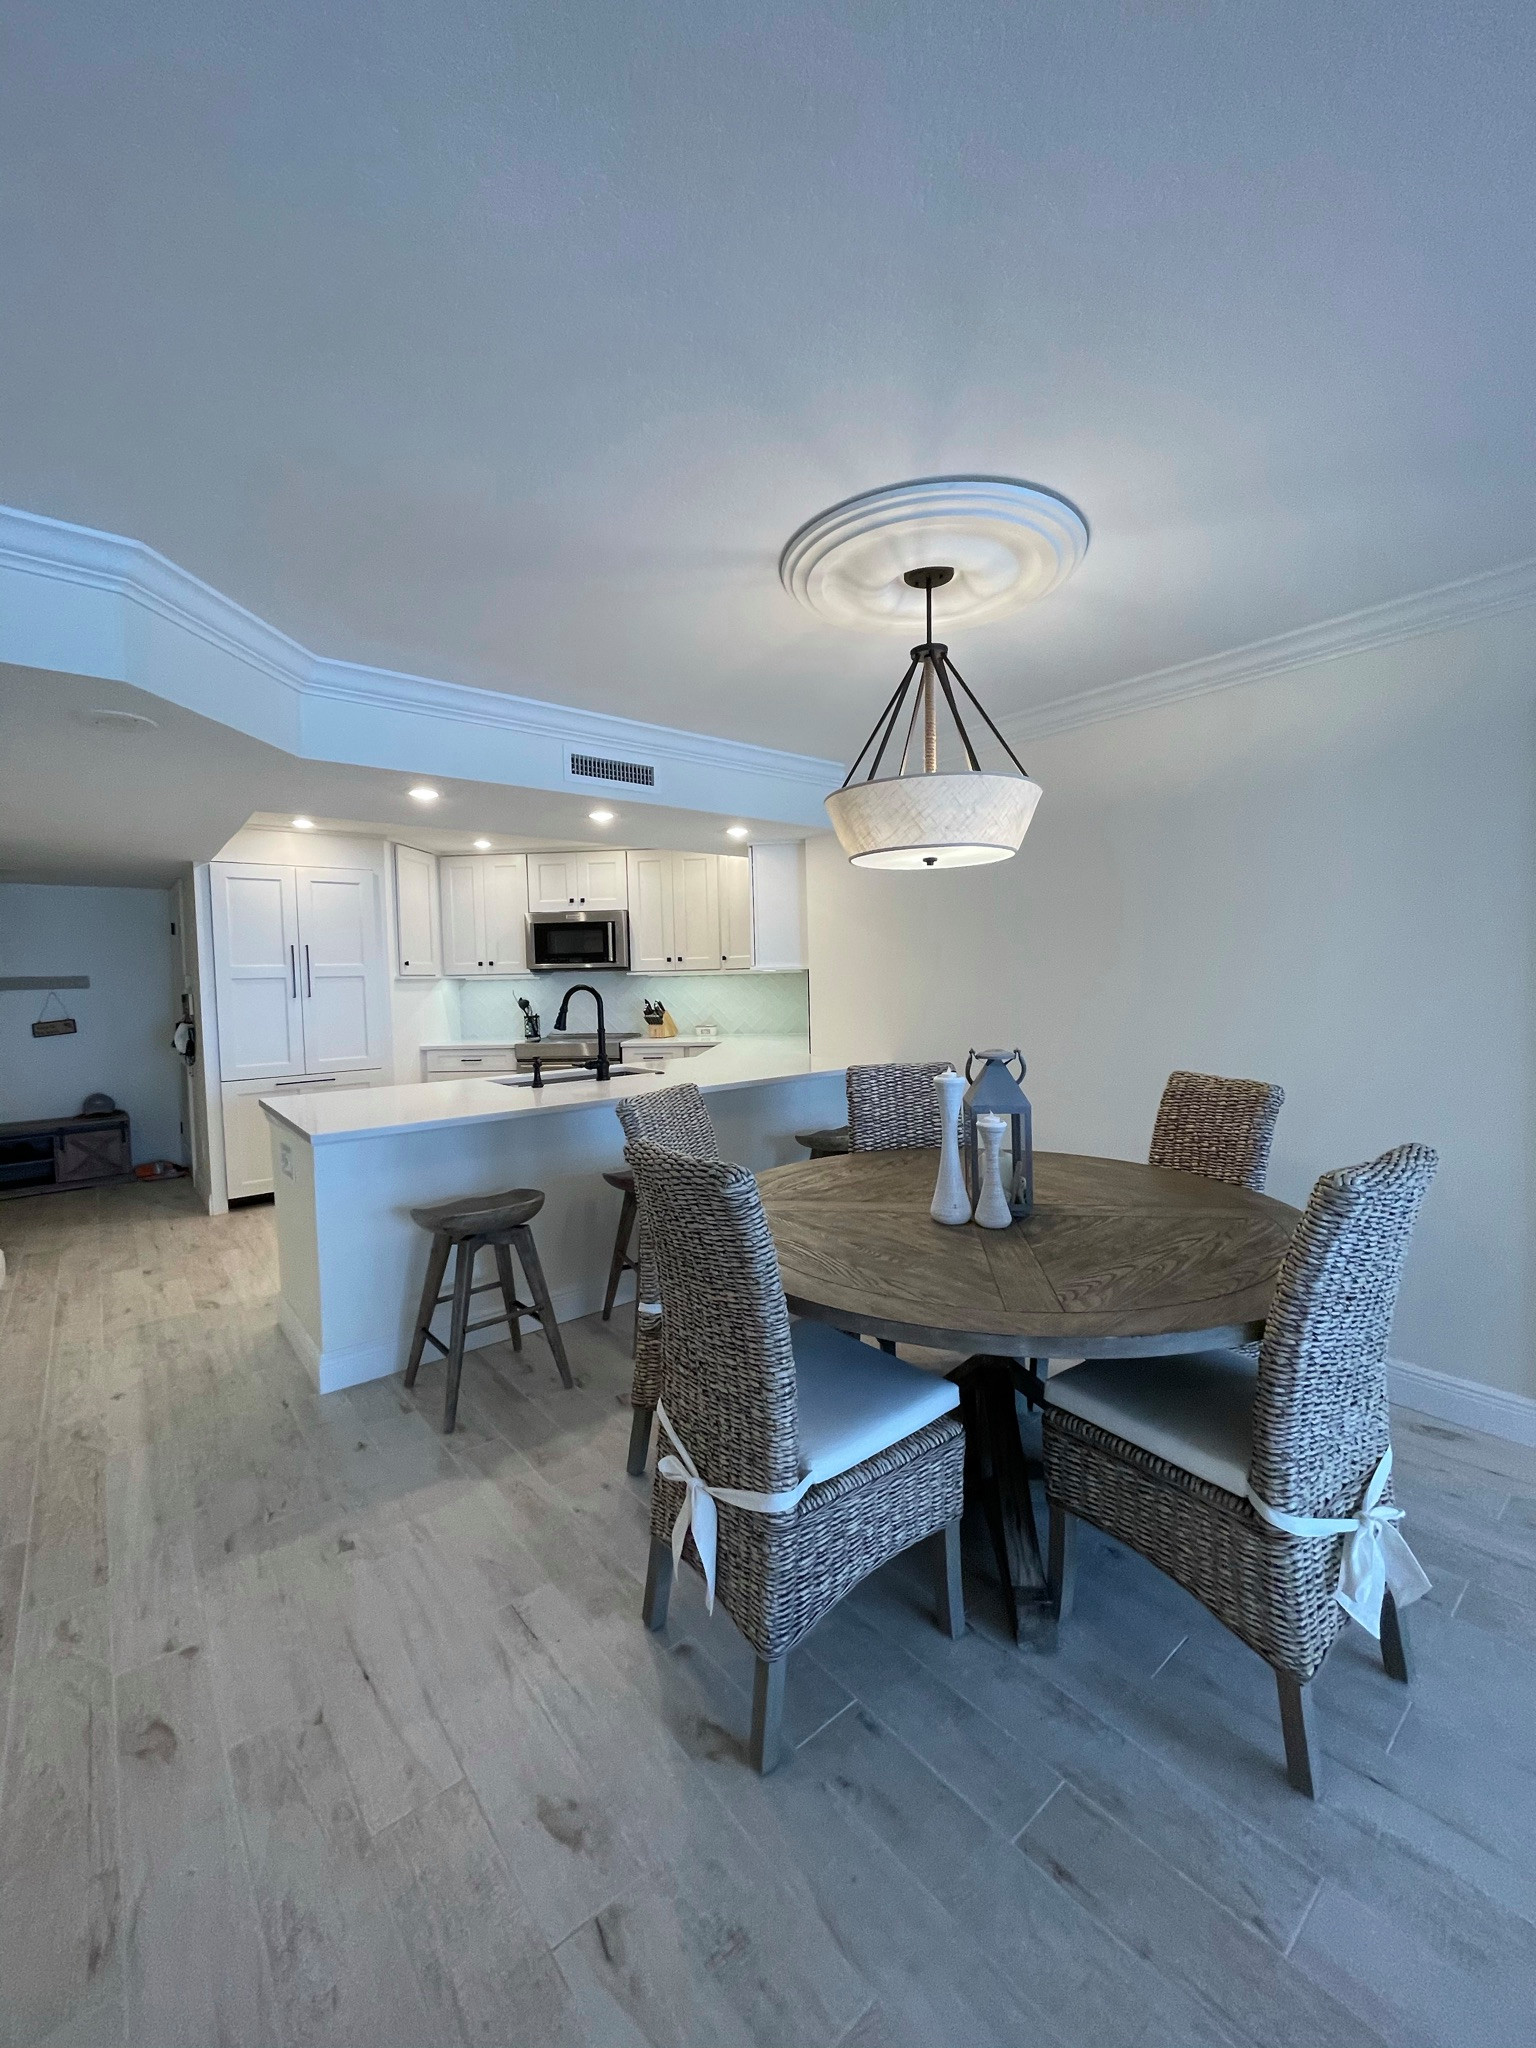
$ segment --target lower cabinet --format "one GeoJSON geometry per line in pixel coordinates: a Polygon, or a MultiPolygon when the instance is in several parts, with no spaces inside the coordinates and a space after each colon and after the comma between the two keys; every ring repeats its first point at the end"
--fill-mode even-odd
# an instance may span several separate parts
{"type": "Polygon", "coordinates": [[[268,1121],[259,1103],[262,1096],[277,1097],[380,1085],[383,1074],[363,1075],[349,1073],[339,1077],[308,1077],[298,1080],[275,1079],[226,1083],[222,1085],[222,1098],[227,1198],[233,1200],[272,1193],[274,1186],[268,1121]]]}
{"type": "Polygon", "coordinates": [[[495,1046],[483,1045],[472,1051],[449,1050],[442,1048],[422,1049],[423,1080],[428,1081],[474,1078],[483,1076],[512,1073],[516,1071],[515,1049],[511,1043],[495,1046]]]}

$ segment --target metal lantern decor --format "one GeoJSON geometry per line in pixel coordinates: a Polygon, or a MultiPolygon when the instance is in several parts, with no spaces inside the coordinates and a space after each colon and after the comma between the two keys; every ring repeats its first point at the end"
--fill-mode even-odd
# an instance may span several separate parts
{"type": "Polygon", "coordinates": [[[1027,1069],[1022,1051],[997,1048],[968,1052],[965,1073],[969,1085],[963,1105],[967,1165],[973,1200],[981,1189],[976,1122],[979,1115],[994,1114],[1011,1120],[1011,1167],[1007,1187],[1008,1208],[1015,1221],[1030,1217],[1033,1207],[1032,1107],[1020,1084],[1027,1069]],[[973,1078],[973,1063],[978,1059],[983,1063],[973,1078]],[[1013,1070],[1012,1062],[1017,1061],[1017,1075],[1013,1070]]]}
{"type": "Polygon", "coordinates": [[[1008,859],[1018,851],[1042,793],[931,631],[933,590],[952,581],[953,567],[933,566],[905,571],[904,582],[925,593],[925,641],[911,649],[910,666],[838,790],[826,798],[826,808],[840,842],[853,865],[910,870],[982,864],[1008,859]],[[984,771],[958,706],[956,685],[1002,749],[1016,773],[984,771]],[[938,694],[941,690],[967,765],[953,773],[939,768],[938,694]],[[911,693],[912,702],[894,771],[881,775],[911,693]],[[921,758],[913,757],[919,715],[922,720],[921,758]],[[854,780],[872,752],[867,776],[854,780]]]}

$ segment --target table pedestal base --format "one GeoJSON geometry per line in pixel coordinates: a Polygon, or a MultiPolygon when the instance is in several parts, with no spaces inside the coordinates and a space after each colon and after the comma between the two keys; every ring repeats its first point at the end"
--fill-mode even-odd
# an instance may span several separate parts
{"type": "Polygon", "coordinates": [[[1032,1501],[1030,1463],[1020,1437],[1015,1399],[1017,1386],[1038,1398],[1044,1389],[1032,1362],[984,1354],[971,1357],[952,1376],[958,1386],[966,1440],[966,1499],[981,1508],[993,1547],[1008,1620],[1016,1642],[1020,1639],[1022,1614],[1048,1608],[1049,1593],[1032,1501]]]}

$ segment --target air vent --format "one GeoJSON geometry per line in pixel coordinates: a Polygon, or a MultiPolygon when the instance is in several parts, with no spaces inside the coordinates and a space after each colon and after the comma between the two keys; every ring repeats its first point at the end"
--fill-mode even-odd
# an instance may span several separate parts
{"type": "Polygon", "coordinates": [[[594,780],[622,786],[654,787],[656,771],[652,765],[574,752],[570,756],[570,773],[572,777],[594,780]]]}

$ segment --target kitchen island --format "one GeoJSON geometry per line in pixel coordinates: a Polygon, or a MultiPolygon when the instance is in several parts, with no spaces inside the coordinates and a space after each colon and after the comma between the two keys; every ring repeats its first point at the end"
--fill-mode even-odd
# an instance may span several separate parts
{"type": "MultiPolygon", "coordinates": [[[[533,1226],[558,1320],[569,1320],[601,1308],[620,1202],[601,1174],[622,1165],[623,1137],[614,1102],[688,1079],[706,1094],[723,1154],[759,1170],[800,1157],[793,1133],[846,1120],[843,1070],[814,1070],[803,1039],[725,1039],[674,1074],[549,1075],[540,1089],[521,1076],[427,1082],[339,1093],[262,1098],[272,1143],[283,1329],[324,1393],[403,1370],[425,1271],[428,1239],[409,1217],[412,1207],[519,1186],[541,1187],[547,1199],[533,1226]]],[[[470,1342],[505,1341],[503,1327],[470,1342]]],[[[446,1305],[435,1328],[446,1336],[446,1305]]]]}

